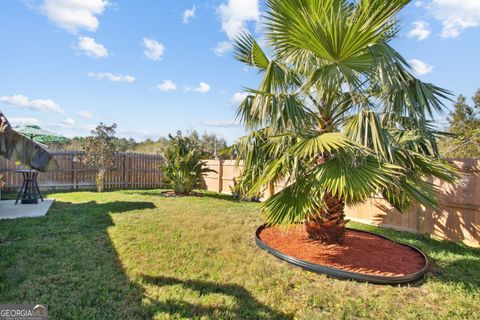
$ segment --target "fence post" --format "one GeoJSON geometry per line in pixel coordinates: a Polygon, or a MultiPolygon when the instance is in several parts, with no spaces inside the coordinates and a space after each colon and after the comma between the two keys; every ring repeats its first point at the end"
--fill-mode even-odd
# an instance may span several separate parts
{"type": "Polygon", "coordinates": [[[121,154],[123,155],[122,170],[122,183],[125,188],[126,186],[126,153],[121,154]]]}
{"type": "Polygon", "coordinates": [[[71,159],[72,171],[73,189],[76,190],[78,189],[78,179],[77,175],[76,162],[78,161],[76,152],[73,152],[72,158],[71,159]]]}
{"type": "Polygon", "coordinates": [[[123,176],[124,184],[125,188],[128,189],[129,187],[129,166],[127,166],[127,161],[129,164],[129,158],[127,154],[125,154],[124,161],[124,173],[123,171],[124,178],[123,176]]]}
{"type": "Polygon", "coordinates": [[[218,162],[218,192],[221,193],[223,188],[223,161],[219,159],[218,162]]]}

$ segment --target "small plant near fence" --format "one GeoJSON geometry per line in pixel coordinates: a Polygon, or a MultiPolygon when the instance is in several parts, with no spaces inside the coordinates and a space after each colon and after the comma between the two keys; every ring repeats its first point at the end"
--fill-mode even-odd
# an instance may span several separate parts
{"type": "Polygon", "coordinates": [[[206,162],[201,160],[202,153],[197,143],[189,137],[183,136],[181,131],[177,131],[176,136],[169,135],[170,140],[163,152],[164,162],[158,165],[159,168],[163,170],[165,181],[168,186],[173,189],[175,194],[180,195],[187,195],[191,194],[194,188],[198,186],[204,173],[214,171],[206,167],[206,162]]]}
{"type": "Polygon", "coordinates": [[[115,168],[115,160],[116,148],[114,142],[115,129],[117,125],[115,123],[110,126],[101,123],[91,132],[92,136],[87,137],[82,144],[83,151],[86,153],[83,160],[86,165],[95,169],[96,171],[95,184],[98,192],[103,192],[105,185],[105,176],[108,171],[115,168]]]}

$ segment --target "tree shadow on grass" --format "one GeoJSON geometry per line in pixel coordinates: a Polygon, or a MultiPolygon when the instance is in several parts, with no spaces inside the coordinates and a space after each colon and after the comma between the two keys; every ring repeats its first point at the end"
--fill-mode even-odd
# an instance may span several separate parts
{"type": "Polygon", "coordinates": [[[91,201],[83,203],[74,203],[57,201],[45,217],[8,220],[0,220],[0,302],[5,303],[39,303],[48,305],[50,319],[145,319],[145,311],[141,304],[143,289],[129,280],[122,267],[116,251],[106,230],[114,224],[109,214],[124,214],[129,212],[156,208],[152,202],[137,202],[121,201],[102,203],[91,201]]]}
{"type": "Polygon", "coordinates": [[[130,279],[123,268],[122,263],[108,233],[108,228],[114,225],[111,214],[127,214],[131,212],[153,209],[155,205],[150,202],[114,201],[106,203],[98,203],[94,201],[79,203],[57,201],[45,217],[10,220],[0,220],[0,302],[5,303],[38,303],[48,305],[50,319],[152,319],[161,312],[176,316],[191,317],[203,316],[211,318],[260,319],[290,318],[260,303],[244,288],[238,285],[222,284],[192,280],[183,281],[173,278],[160,277],[143,279],[148,283],[159,286],[165,286],[179,284],[186,288],[200,292],[225,294],[234,298],[236,305],[232,306],[224,305],[218,306],[198,305],[187,301],[155,300],[150,304],[143,303],[148,299],[142,284],[130,279]]]}
{"type": "Polygon", "coordinates": [[[179,285],[185,289],[193,290],[201,295],[216,294],[222,294],[234,298],[236,304],[231,307],[219,307],[198,305],[179,300],[154,301],[150,304],[149,309],[151,313],[161,312],[177,317],[194,318],[205,317],[213,319],[223,318],[242,319],[293,319],[293,315],[284,314],[264,305],[254,298],[250,292],[243,287],[235,284],[222,284],[211,282],[196,280],[183,280],[171,277],[165,277],[161,276],[155,277],[144,275],[142,281],[159,287],[179,285]]]}

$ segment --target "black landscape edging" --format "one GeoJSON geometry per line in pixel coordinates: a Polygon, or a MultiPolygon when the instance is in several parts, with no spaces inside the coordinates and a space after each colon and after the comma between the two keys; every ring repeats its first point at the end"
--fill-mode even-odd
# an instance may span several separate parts
{"type": "Polygon", "coordinates": [[[272,248],[262,241],[259,237],[260,232],[265,228],[265,225],[261,225],[256,232],[255,241],[258,246],[276,257],[293,265],[315,273],[325,274],[333,278],[354,280],[360,282],[366,282],[375,284],[394,285],[402,285],[418,283],[424,278],[428,268],[428,260],[425,254],[415,247],[405,244],[399,243],[379,234],[355,229],[350,229],[358,232],[362,232],[374,235],[407,247],[422,255],[425,260],[425,265],[421,270],[414,273],[403,276],[382,276],[368,275],[339,269],[309,262],[292,257],[272,248]]]}

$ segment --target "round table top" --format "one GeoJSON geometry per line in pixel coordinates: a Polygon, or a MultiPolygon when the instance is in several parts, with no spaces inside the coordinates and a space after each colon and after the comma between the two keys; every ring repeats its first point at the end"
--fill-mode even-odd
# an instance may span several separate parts
{"type": "Polygon", "coordinates": [[[15,170],[14,172],[23,173],[36,173],[39,171],[32,169],[17,169],[19,170],[15,170]]]}

